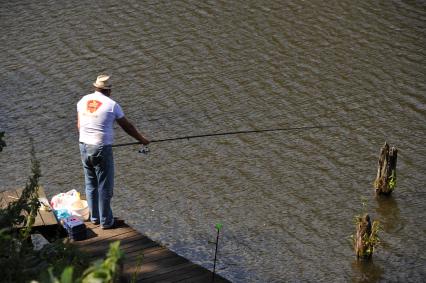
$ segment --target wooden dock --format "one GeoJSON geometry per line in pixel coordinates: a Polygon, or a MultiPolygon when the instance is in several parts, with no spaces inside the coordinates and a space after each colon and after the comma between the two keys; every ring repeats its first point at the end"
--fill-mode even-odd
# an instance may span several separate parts
{"type": "Polygon", "coordinates": [[[109,248],[109,244],[115,241],[120,241],[120,248],[124,252],[123,271],[123,281],[129,282],[132,277],[136,274],[136,282],[207,282],[231,282],[215,274],[214,281],[212,272],[180,256],[138,232],[123,222],[116,229],[102,230],[99,225],[95,225],[89,222],[85,222],[88,229],[88,238],[85,240],[72,242],[84,252],[90,255],[93,259],[102,258],[105,256],[109,248]]]}
{"type": "MultiPolygon", "coordinates": [[[[45,209],[40,208],[37,213],[34,223],[32,227],[36,228],[37,227],[46,227],[58,225],[56,218],[51,210],[45,209]]],[[[23,189],[12,190],[4,191],[0,192],[0,208],[7,207],[8,204],[19,199],[22,193],[23,189]]],[[[39,186],[38,191],[39,201],[48,205],[48,201],[43,188],[39,186]]],[[[27,215],[26,211],[22,211],[23,215],[27,215]]]]}
{"type": "MultiPolygon", "coordinates": [[[[120,221],[121,223],[115,229],[102,230],[99,225],[95,225],[89,222],[85,222],[87,229],[87,239],[82,241],[73,241],[72,243],[82,251],[89,255],[92,260],[105,258],[111,242],[120,241],[120,248],[124,253],[122,280],[124,282],[130,282],[134,276],[137,282],[218,282],[216,283],[231,282],[216,274],[213,280],[212,272],[176,254],[165,247],[143,235],[124,223],[124,221],[120,221]]],[[[56,231],[59,224],[56,219],[52,211],[48,209],[39,209],[33,227],[35,231],[41,231],[46,232],[50,230],[56,231]]],[[[9,203],[17,200],[21,195],[22,189],[0,192],[0,207],[6,207],[9,203]]],[[[48,204],[44,190],[40,187],[38,192],[40,201],[48,204]]],[[[25,211],[21,212],[26,215],[25,211]]]]}

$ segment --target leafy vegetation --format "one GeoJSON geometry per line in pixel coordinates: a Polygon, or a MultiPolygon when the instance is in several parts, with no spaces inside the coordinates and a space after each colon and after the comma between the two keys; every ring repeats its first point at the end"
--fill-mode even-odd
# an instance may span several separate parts
{"type": "Polygon", "coordinates": [[[95,264],[90,267],[83,273],[82,280],[83,283],[88,282],[114,282],[118,279],[117,276],[120,272],[119,271],[121,267],[121,263],[120,262],[123,256],[123,254],[119,247],[120,243],[121,242],[117,241],[110,244],[110,248],[105,260],[96,262],[95,264]]]}
{"type": "Polygon", "coordinates": [[[19,199],[9,203],[7,207],[0,209],[0,265],[3,270],[3,280],[6,282],[20,282],[33,277],[40,271],[37,254],[33,249],[30,243],[30,238],[31,226],[33,225],[37,211],[40,205],[37,193],[40,174],[39,164],[35,158],[34,149],[32,147],[32,167],[31,174],[19,199]],[[21,227],[19,230],[15,227],[21,227]]]}
{"type": "Polygon", "coordinates": [[[396,175],[395,171],[392,171],[392,174],[388,181],[388,185],[391,193],[396,187],[396,175]]]}
{"type": "MultiPolygon", "coordinates": [[[[38,198],[39,179],[41,175],[39,163],[35,156],[35,151],[32,145],[31,150],[31,174],[19,199],[8,203],[7,207],[0,209],[0,266],[2,270],[0,282],[35,282],[64,283],[79,282],[83,283],[92,282],[117,282],[120,271],[120,262],[123,255],[119,248],[119,242],[112,243],[106,258],[89,265],[88,256],[78,251],[76,247],[60,238],[38,250],[34,250],[31,240],[32,227],[40,205],[38,198]]],[[[5,144],[2,138],[5,134],[0,132],[0,151],[5,144]]]]}
{"type": "Polygon", "coordinates": [[[123,254],[119,247],[120,243],[121,242],[117,241],[110,244],[110,248],[108,253],[106,259],[96,261],[82,273],[78,272],[74,272],[76,267],[72,266],[68,266],[63,269],[62,273],[59,278],[55,276],[55,272],[53,271],[53,267],[48,267],[48,275],[43,277],[42,282],[49,283],[68,283],[75,282],[73,283],[113,282],[118,282],[121,266],[121,261],[123,254]],[[83,275],[74,278],[73,274],[81,274],[83,275]]]}
{"type": "Polygon", "coordinates": [[[136,282],[138,270],[139,270],[141,266],[144,259],[144,254],[142,252],[138,255],[137,260],[136,269],[132,276],[131,281],[132,283],[135,282],[136,282]]]}

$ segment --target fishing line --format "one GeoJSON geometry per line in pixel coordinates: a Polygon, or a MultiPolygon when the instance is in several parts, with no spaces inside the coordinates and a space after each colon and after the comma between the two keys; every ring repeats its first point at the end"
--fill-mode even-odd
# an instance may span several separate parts
{"type": "MultiPolygon", "coordinates": [[[[149,142],[152,143],[157,143],[174,141],[181,140],[187,140],[197,138],[215,137],[220,136],[227,136],[241,134],[248,134],[268,132],[287,131],[304,130],[315,129],[332,128],[338,126],[330,126],[324,125],[326,126],[308,126],[302,127],[280,128],[265,129],[255,130],[247,130],[235,131],[216,133],[212,133],[196,135],[178,137],[161,139],[154,139],[149,142]]],[[[112,147],[119,147],[126,146],[142,144],[139,142],[128,142],[130,143],[125,143],[112,145],[112,147]]]]}

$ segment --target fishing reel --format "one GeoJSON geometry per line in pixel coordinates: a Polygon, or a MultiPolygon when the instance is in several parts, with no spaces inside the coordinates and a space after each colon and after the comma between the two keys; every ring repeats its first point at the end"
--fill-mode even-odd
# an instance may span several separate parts
{"type": "Polygon", "coordinates": [[[148,147],[148,146],[145,145],[143,146],[142,147],[138,152],[144,154],[146,154],[147,155],[150,151],[148,147]]]}

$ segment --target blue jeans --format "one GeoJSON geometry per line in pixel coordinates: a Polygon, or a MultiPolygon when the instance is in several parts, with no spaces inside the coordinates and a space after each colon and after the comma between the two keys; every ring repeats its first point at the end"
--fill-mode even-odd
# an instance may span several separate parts
{"type": "Polygon", "coordinates": [[[114,165],[112,149],[111,145],[89,145],[80,143],[80,150],[85,176],[85,184],[86,196],[90,212],[90,220],[94,223],[99,223],[103,227],[109,227],[113,225],[114,221],[110,202],[113,195],[114,177],[114,165]]]}

